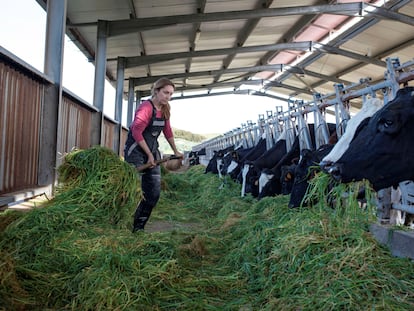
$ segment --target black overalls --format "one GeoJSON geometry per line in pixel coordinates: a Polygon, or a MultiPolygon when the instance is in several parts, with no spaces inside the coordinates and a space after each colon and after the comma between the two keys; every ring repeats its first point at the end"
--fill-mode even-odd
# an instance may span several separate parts
{"type": "MultiPolygon", "coordinates": [[[[154,167],[147,169],[140,173],[141,181],[141,186],[143,194],[143,198],[137,207],[134,217],[133,232],[143,229],[150,216],[151,212],[159,200],[161,188],[161,175],[160,168],[158,165],[154,167]]],[[[165,119],[156,117],[156,109],[151,101],[153,112],[152,118],[148,126],[143,132],[144,139],[156,160],[160,160],[160,153],[158,149],[158,138],[164,127],[165,123],[165,119]]],[[[130,129],[128,135],[125,145],[124,153],[124,157],[127,162],[132,164],[137,167],[148,162],[148,157],[135,140],[130,129]]]]}

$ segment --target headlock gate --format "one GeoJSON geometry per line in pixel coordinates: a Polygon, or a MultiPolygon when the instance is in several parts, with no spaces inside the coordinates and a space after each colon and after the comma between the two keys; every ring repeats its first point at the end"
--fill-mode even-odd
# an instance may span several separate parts
{"type": "MultiPolygon", "coordinates": [[[[306,102],[296,99],[287,99],[287,110],[283,110],[283,106],[276,106],[276,111],[266,111],[266,118],[263,114],[259,115],[257,123],[250,121],[240,127],[193,147],[194,153],[205,148],[206,152],[204,162],[208,161],[213,155],[214,151],[232,146],[252,147],[256,144],[260,137],[265,138],[269,150],[282,136],[286,141],[287,151],[292,145],[297,134],[300,142],[300,149],[316,149],[320,146],[328,143],[329,135],[327,123],[329,109],[335,120],[337,138],[340,139],[346,129],[347,123],[351,117],[350,104],[351,100],[357,100],[363,104],[370,98],[376,98],[383,99],[384,106],[395,97],[400,86],[407,86],[409,81],[414,80],[414,59],[401,64],[399,58],[386,58],[387,66],[384,75],[384,80],[373,84],[370,78],[362,78],[357,82],[350,85],[335,84],[333,93],[327,94],[314,93],[312,101],[306,102]],[[308,123],[313,118],[316,147],[311,144],[308,123]]],[[[414,183],[410,181],[401,182],[397,195],[391,193],[393,189],[384,189],[378,192],[379,212],[379,218],[385,218],[389,217],[391,210],[404,211],[410,214],[414,214],[414,183]]]]}

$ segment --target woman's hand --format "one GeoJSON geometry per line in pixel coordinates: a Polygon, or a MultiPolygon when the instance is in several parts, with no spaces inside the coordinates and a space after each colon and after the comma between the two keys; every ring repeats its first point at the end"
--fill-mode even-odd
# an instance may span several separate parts
{"type": "Polygon", "coordinates": [[[151,168],[156,166],[155,158],[154,158],[153,154],[149,154],[148,157],[148,161],[146,162],[151,164],[151,168]]]}
{"type": "Polygon", "coordinates": [[[177,151],[173,154],[178,158],[184,159],[183,158],[184,156],[181,152],[177,151]]]}

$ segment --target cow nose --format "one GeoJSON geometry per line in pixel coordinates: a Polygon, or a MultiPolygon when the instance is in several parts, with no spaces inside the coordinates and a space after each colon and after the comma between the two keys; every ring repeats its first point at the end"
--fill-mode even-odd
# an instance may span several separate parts
{"type": "Polygon", "coordinates": [[[339,163],[335,163],[331,161],[321,161],[319,164],[319,165],[324,172],[330,174],[335,180],[339,181],[341,180],[342,170],[342,165],[339,163]]]}
{"type": "Polygon", "coordinates": [[[335,180],[340,181],[341,181],[342,169],[342,165],[337,163],[330,165],[328,170],[327,171],[335,180]]]}
{"type": "Polygon", "coordinates": [[[324,172],[328,173],[329,171],[329,170],[333,164],[333,162],[329,161],[321,161],[319,164],[319,165],[324,172]]]}

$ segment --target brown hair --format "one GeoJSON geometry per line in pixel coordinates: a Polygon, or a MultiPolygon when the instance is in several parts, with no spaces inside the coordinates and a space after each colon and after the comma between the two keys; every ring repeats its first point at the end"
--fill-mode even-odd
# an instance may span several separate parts
{"type": "MultiPolygon", "coordinates": [[[[155,95],[155,92],[158,91],[164,87],[168,85],[173,87],[175,91],[175,86],[173,82],[167,78],[160,78],[154,83],[152,87],[151,92],[152,97],[156,96],[155,95]]],[[[170,117],[170,109],[171,107],[169,103],[165,104],[167,105],[162,105],[161,108],[162,114],[164,119],[168,120],[170,117]]]]}

